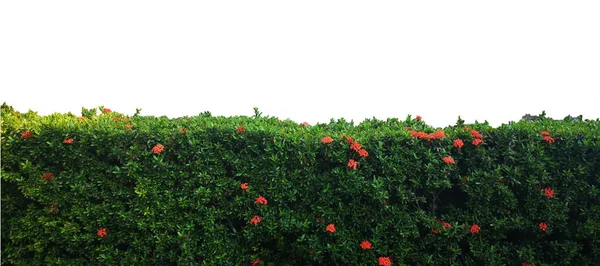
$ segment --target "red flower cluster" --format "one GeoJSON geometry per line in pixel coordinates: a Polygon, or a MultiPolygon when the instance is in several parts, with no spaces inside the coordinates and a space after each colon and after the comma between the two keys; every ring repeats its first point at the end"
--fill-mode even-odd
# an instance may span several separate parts
{"type": "Polygon", "coordinates": [[[523,261],[522,266],[533,266],[535,265],[528,263],[524,262],[523,261]]]}
{"type": "MultiPolygon", "coordinates": [[[[443,229],[452,228],[452,225],[449,223],[445,221],[441,220],[437,222],[440,224],[442,224],[443,228],[443,229]]],[[[431,231],[435,234],[439,234],[440,232],[441,231],[434,229],[436,228],[432,228],[431,231]]]]}
{"type": "Polygon", "coordinates": [[[156,144],[152,149],[152,153],[157,154],[161,153],[164,150],[164,146],[161,144],[156,144]]]}
{"type": "Polygon", "coordinates": [[[358,164],[355,160],[351,159],[350,159],[348,163],[348,167],[353,168],[355,171],[357,168],[358,164]]]}
{"type": "Polygon", "coordinates": [[[422,117],[418,115],[417,114],[416,119],[417,121],[421,121],[422,117]]]}
{"type": "Polygon", "coordinates": [[[362,149],[358,151],[359,155],[359,156],[363,157],[367,157],[369,155],[367,151],[364,149],[362,149]]]}
{"type": "Polygon", "coordinates": [[[321,140],[323,144],[328,144],[333,142],[335,140],[329,136],[328,136],[326,137],[325,137],[321,140]]]}
{"type": "Polygon", "coordinates": [[[97,235],[100,237],[103,237],[107,235],[107,230],[104,228],[100,228],[102,229],[98,229],[97,235]]]}
{"type": "Polygon", "coordinates": [[[476,224],[473,224],[471,227],[470,232],[473,234],[475,234],[479,232],[480,230],[480,226],[476,224]]]}
{"type": "Polygon", "coordinates": [[[350,148],[353,150],[358,152],[362,147],[362,145],[356,141],[355,141],[351,144],[350,148]]]}
{"type": "Polygon", "coordinates": [[[484,142],[480,139],[474,139],[472,143],[473,145],[477,146],[481,144],[482,143],[484,142]]]}
{"type": "Polygon", "coordinates": [[[546,197],[550,198],[554,198],[555,196],[555,191],[553,189],[549,188],[545,188],[544,191],[546,197]]]}
{"type": "Polygon", "coordinates": [[[73,138],[71,138],[63,140],[63,143],[66,144],[72,144],[74,140],[73,138]]]}
{"type": "Polygon", "coordinates": [[[260,260],[259,259],[255,259],[251,261],[251,266],[258,266],[260,264],[260,260]]]}
{"type": "Polygon", "coordinates": [[[267,199],[262,196],[259,196],[259,197],[255,199],[255,204],[258,204],[267,205],[268,203],[267,199]]]}
{"type": "Polygon", "coordinates": [[[179,135],[180,134],[182,135],[186,133],[187,129],[185,126],[184,128],[183,128],[179,131],[179,135]]]}
{"type": "Polygon", "coordinates": [[[542,131],[541,134],[543,136],[550,136],[550,133],[547,131],[542,131]]]}
{"type": "Polygon", "coordinates": [[[305,126],[309,126],[309,123],[305,121],[306,122],[304,122],[299,125],[305,126]]]}
{"type": "Polygon", "coordinates": [[[370,249],[372,248],[372,244],[367,240],[365,240],[361,242],[360,246],[363,250],[370,249]]]}
{"type": "Polygon", "coordinates": [[[238,132],[236,133],[241,133],[245,131],[245,128],[244,127],[240,125],[241,126],[238,126],[236,130],[238,132]]]}
{"type": "Polygon", "coordinates": [[[548,227],[549,226],[545,223],[541,222],[539,225],[539,226],[542,231],[546,231],[548,227]]]}
{"type": "Polygon", "coordinates": [[[85,120],[86,120],[86,118],[82,116],[78,117],[78,119],[82,121],[85,120]]]}
{"type": "Polygon", "coordinates": [[[449,156],[447,156],[443,158],[443,161],[447,164],[456,164],[453,158],[449,156]]]}
{"type": "Polygon", "coordinates": [[[445,137],[445,133],[443,130],[439,130],[435,132],[430,134],[420,131],[418,131],[410,130],[411,135],[414,137],[421,139],[433,140],[437,140],[441,139],[445,137]]]}
{"type": "Polygon", "coordinates": [[[108,113],[112,112],[112,110],[108,108],[104,108],[103,111],[103,113],[108,113]]]}
{"type": "Polygon", "coordinates": [[[552,143],[556,141],[550,136],[544,136],[543,139],[549,143],[552,143]]]}
{"type": "Polygon", "coordinates": [[[326,231],[329,232],[333,233],[337,230],[336,229],[334,224],[330,224],[326,227],[326,231]]]}
{"type": "Polygon", "coordinates": [[[259,216],[255,216],[250,220],[250,224],[254,224],[255,225],[261,222],[262,221],[260,217],[259,216]]]}
{"type": "Polygon", "coordinates": [[[354,139],[352,137],[348,137],[346,140],[347,143],[349,144],[353,144],[354,143],[354,139]]]}
{"type": "Polygon", "coordinates": [[[471,134],[473,138],[478,139],[482,139],[483,136],[477,131],[475,130],[471,130],[470,133],[471,134]]]}
{"type": "Polygon", "coordinates": [[[379,265],[382,266],[391,266],[392,264],[392,263],[389,257],[379,257],[378,260],[379,265]]]}
{"type": "Polygon", "coordinates": [[[464,146],[464,142],[460,139],[457,139],[453,141],[453,143],[454,147],[458,148],[462,148],[464,146]]]}
{"type": "Polygon", "coordinates": [[[242,183],[240,186],[242,190],[248,190],[248,183],[242,183]]]}
{"type": "Polygon", "coordinates": [[[26,131],[22,133],[21,136],[22,138],[27,139],[32,137],[33,135],[30,131],[26,131]]]}
{"type": "Polygon", "coordinates": [[[51,173],[45,173],[42,175],[43,179],[48,180],[52,179],[53,178],[53,174],[51,173]]]}
{"type": "Polygon", "coordinates": [[[128,125],[125,126],[126,131],[127,130],[131,130],[133,126],[128,124],[128,125]]]}

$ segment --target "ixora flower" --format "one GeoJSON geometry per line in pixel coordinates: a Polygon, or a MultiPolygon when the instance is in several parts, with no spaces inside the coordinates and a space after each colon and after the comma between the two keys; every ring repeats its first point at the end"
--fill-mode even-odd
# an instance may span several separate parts
{"type": "Polygon", "coordinates": [[[250,262],[251,264],[251,266],[256,266],[260,265],[260,261],[261,262],[259,259],[255,259],[250,262]]]}
{"type": "Polygon", "coordinates": [[[241,126],[238,126],[236,130],[238,132],[236,133],[241,133],[245,131],[245,128],[244,127],[240,125],[241,126]]]}
{"type": "Polygon", "coordinates": [[[472,142],[473,145],[476,146],[477,146],[483,143],[483,140],[479,139],[474,139],[472,142]]]}
{"type": "Polygon", "coordinates": [[[268,203],[267,199],[262,196],[259,196],[259,197],[255,199],[255,204],[258,204],[267,205],[268,203]]]}
{"type": "Polygon", "coordinates": [[[363,250],[370,249],[372,248],[372,244],[367,240],[365,240],[361,242],[360,246],[363,250]]]}
{"type": "Polygon", "coordinates": [[[556,141],[551,137],[549,136],[544,136],[543,139],[549,143],[552,143],[556,141]]]}
{"type": "Polygon", "coordinates": [[[521,266],[533,266],[535,265],[528,263],[524,262],[523,261],[521,266]]]}
{"type": "Polygon", "coordinates": [[[182,135],[186,133],[187,129],[185,126],[184,128],[183,128],[179,131],[179,135],[180,134],[182,135]]]}
{"type": "Polygon", "coordinates": [[[421,121],[422,119],[422,117],[418,115],[417,114],[416,119],[417,121],[421,121]]]}
{"type": "Polygon", "coordinates": [[[329,136],[328,136],[326,137],[325,137],[321,140],[323,144],[328,144],[333,142],[335,140],[329,136]]]}
{"type": "Polygon", "coordinates": [[[475,130],[471,130],[470,133],[471,134],[473,138],[477,139],[481,139],[483,137],[479,132],[475,130]]]}
{"type": "Polygon", "coordinates": [[[262,220],[259,216],[255,216],[250,220],[250,224],[254,224],[255,225],[261,222],[262,220]]]}
{"type": "Polygon", "coordinates": [[[130,130],[134,127],[131,125],[126,125],[125,128],[126,130],[130,130]]]}
{"type": "Polygon", "coordinates": [[[543,136],[550,136],[550,133],[547,131],[542,131],[541,134],[543,136]]]}
{"type": "Polygon", "coordinates": [[[379,265],[382,266],[391,266],[392,264],[392,263],[389,257],[379,257],[378,260],[379,265]]]}
{"type": "Polygon", "coordinates": [[[49,173],[45,173],[42,175],[43,179],[48,180],[52,179],[53,178],[53,174],[48,172],[49,173]]]}
{"type": "Polygon", "coordinates": [[[353,168],[355,171],[357,168],[358,163],[355,160],[351,159],[350,159],[348,163],[348,167],[353,168]]]}
{"type": "Polygon", "coordinates": [[[71,138],[63,140],[63,143],[66,144],[72,144],[74,140],[73,138],[71,138]]]}
{"type": "Polygon", "coordinates": [[[305,126],[309,126],[309,123],[305,121],[306,122],[303,122],[299,125],[305,126]]]}
{"type": "Polygon", "coordinates": [[[337,230],[336,229],[334,224],[330,224],[326,227],[326,231],[332,233],[333,233],[337,230]]]}
{"type": "Polygon", "coordinates": [[[437,140],[441,139],[445,137],[445,132],[443,130],[439,130],[435,132],[427,135],[426,138],[429,140],[437,140]]]}
{"type": "Polygon", "coordinates": [[[358,152],[362,147],[361,144],[356,141],[355,141],[351,144],[350,148],[358,152]]]}
{"type": "Polygon", "coordinates": [[[545,188],[544,191],[546,197],[549,198],[554,198],[555,196],[555,191],[553,189],[549,188],[545,188]]]}
{"type": "Polygon", "coordinates": [[[111,113],[112,111],[112,110],[108,108],[104,108],[103,111],[103,113],[111,113]]]}
{"type": "Polygon", "coordinates": [[[354,139],[352,137],[348,137],[346,140],[347,143],[349,144],[353,144],[354,143],[354,139]]]}
{"type": "Polygon", "coordinates": [[[447,164],[456,164],[453,158],[449,156],[447,156],[443,158],[443,161],[447,164]]]}
{"type": "Polygon", "coordinates": [[[453,143],[454,147],[458,148],[462,148],[464,146],[464,142],[460,139],[457,139],[453,141],[453,143]]]}
{"type": "Polygon", "coordinates": [[[471,227],[470,232],[473,234],[475,234],[479,232],[480,230],[480,226],[476,224],[473,224],[471,227]]]}
{"type": "Polygon", "coordinates": [[[548,229],[548,225],[545,223],[541,222],[539,225],[539,227],[542,231],[546,231],[548,229]]]}
{"type": "Polygon", "coordinates": [[[248,190],[248,183],[242,183],[240,186],[242,190],[248,190]]]}
{"type": "Polygon", "coordinates": [[[103,237],[107,235],[107,231],[106,228],[100,228],[99,230],[98,228],[97,234],[99,237],[103,237]]]}
{"type": "Polygon", "coordinates": [[[366,157],[370,154],[364,149],[362,149],[358,151],[359,156],[364,157],[366,157]]]}
{"type": "Polygon", "coordinates": [[[28,131],[26,131],[22,133],[21,136],[22,138],[27,139],[32,137],[33,136],[32,132],[28,131]]]}
{"type": "Polygon", "coordinates": [[[161,144],[156,144],[152,149],[152,153],[157,154],[161,153],[164,150],[164,146],[161,144]]]}

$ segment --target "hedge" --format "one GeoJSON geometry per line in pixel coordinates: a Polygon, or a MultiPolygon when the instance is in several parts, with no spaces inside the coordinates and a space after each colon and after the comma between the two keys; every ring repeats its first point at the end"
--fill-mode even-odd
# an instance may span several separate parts
{"type": "Polygon", "coordinates": [[[31,111],[22,114],[4,103],[2,107],[2,265],[13,265],[594,265],[600,258],[600,121],[576,119],[552,120],[542,115],[534,121],[513,122],[494,128],[485,123],[466,124],[461,120],[443,129],[430,127],[420,118],[378,120],[373,118],[356,125],[343,119],[333,120],[326,124],[309,125],[262,115],[256,110],[255,116],[215,117],[208,113],[174,119],[135,115],[127,116],[102,107],[82,110],[82,116],[59,113],[43,116],[31,111]]]}

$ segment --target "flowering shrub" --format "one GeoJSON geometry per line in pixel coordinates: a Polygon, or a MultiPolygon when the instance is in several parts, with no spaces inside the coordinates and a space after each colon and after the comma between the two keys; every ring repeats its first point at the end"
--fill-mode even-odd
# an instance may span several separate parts
{"type": "Polygon", "coordinates": [[[213,117],[209,114],[183,119],[136,116],[126,117],[114,111],[82,110],[83,120],[72,114],[40,116],[33,112],[23,114],[2,106],[2,261],[8,265],[440,265],[594,265],[600,258],[600,183],[600,161],[600,122],[525,121],[493,128],[485,124],[457,125],[438,130],[414,119],[367,120],[357,126],[343,120],[309,126],[267,117],[213,117]],[[551,144],[543,140],[546,136],[554,139],[551,144]]]}

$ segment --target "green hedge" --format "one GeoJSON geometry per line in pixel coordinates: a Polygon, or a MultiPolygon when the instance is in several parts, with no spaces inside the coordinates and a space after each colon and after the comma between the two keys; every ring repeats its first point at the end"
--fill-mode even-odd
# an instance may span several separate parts
{"type": "Polygon", "coordinates": [[[534,121],[522,121],[493,128],[486,123],[464,124],[459,120],[456,125],[441,129],[432,128],[419,119],[367,120],[357,126],[342,119],[312,126],[263,116],[257,111],[254,117],[212,117],[210,113],[176,119],[161,117],[127,116],[105,109],[83,109],[81,118],[70,113],[39,116],[34,112],[20,113],[5,104],[2,110],[2,264],[14,265],[389,265],[473,265],[592,265],[600,259],[600,121],[578,120],[557,121],[544,118],[534,121]]]}

